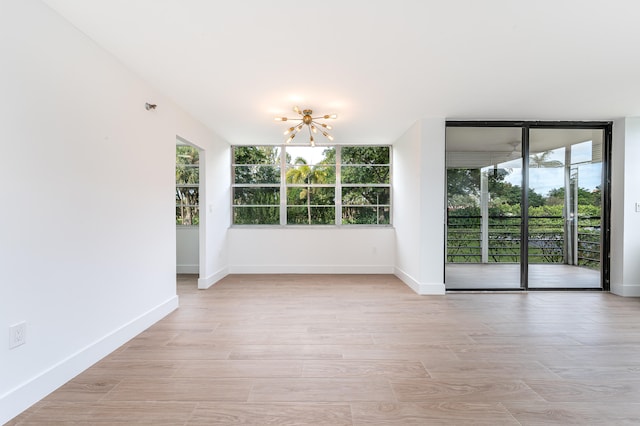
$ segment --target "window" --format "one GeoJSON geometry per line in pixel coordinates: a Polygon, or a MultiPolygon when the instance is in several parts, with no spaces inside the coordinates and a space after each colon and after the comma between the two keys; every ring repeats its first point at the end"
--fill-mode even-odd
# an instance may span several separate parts
{"type": "Polygon", "coordinates": [[[241,147],[234,147],[232,167],[233,171],[233,224],[280,224],[280,192],[281,172],[280,168],[281,158],[281,148],[274,146],[245,146],[241,147]]]}
{"type": "Polygon", "coordinates": [[[199,153],[197,148],[185,145],[176,145],[176,225],[199,225],[199,153]]]}
{"type": "Polygon", "coordinates": [[[342,213],[342,224],[390,224],[391,198],[390,173],[390,147],[347,146],[342,149],[341,183],[342,213]]]}
{"type": "Polygon", "coordinates": [[[336,224],[336,149],[331,147],[287,147],[286,178],[286,206],[287,224],[306,224],[310,225],[319,224],[336,224]]]}
{"type": "Polygon", "coordinates": [[[233,195],[233,225],[389,225],[391,221],[391,158],[390,146],[328,146],[324,147],[276,146],[235,146],[232,151],[233,195]]]}

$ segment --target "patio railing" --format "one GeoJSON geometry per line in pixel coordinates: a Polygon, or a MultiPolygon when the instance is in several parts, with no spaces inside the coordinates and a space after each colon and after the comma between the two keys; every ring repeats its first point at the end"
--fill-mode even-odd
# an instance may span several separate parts
{"type": "MultiPolygon", "coordinates": [[[[565,245],[564,218],[560,216],[531,216],[529,220],[529,263],[565,263],[565,245]]],[[[482,243],[481,216],[452,216],[447,217],[447,263],[482,263],[482,243]]],[[[520,263],[520,234],[521,216],[488,216],[488,263],[520,263]]],[[[587,217],[580,216],[578,220],[578,265],[596,269],[600,268],[600,217],[591,216],[587,217]]]]}

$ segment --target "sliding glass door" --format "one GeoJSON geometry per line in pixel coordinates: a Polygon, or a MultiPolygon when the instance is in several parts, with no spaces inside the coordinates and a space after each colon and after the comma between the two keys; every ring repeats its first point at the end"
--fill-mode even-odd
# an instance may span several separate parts
{"type": "Polygon", "coordinates": [[[446,169],[447,173],[447,222],[446,285],[448,289],[520,289],[521,224],[522,162],[521,156],[522,131],[518,128],[485,127],[481,128],[451,127],[447,129],[446,169]]]}
{"type": "Polygon", "coordinates": [[[602,185],[603,179],[603,130],[578,129],[534,128],[529,132],[529,193],[536,196],[529,199],[528,220],[528,288],[601,288],[602,185]]]}
{"type": "Polygon", "coordinates": [[[446,133],[447,205],[445,282],[447,290],[593,289],[608,288],[607,246],[607,161],[611,127],[609,123],[581,123],[501,122],[493,126],[489,123],[449,122],[446,133]]]}

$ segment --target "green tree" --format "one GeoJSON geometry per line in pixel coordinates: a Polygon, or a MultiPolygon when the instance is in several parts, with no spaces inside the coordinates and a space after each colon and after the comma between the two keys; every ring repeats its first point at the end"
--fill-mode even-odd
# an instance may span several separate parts
{"type": "Polygon", "coordinates": [[[197,148],[185,145],[178,145],[176,148],[176,167],[175,171],[176,177],[176,223],[182,225],[197,225],[199,222],[199,193],[198,189],[199,181],[199,152],[197,148]]]}
{"type": "Polygon", "coordinates": [[[342,166],[341,170],[342,174],[342,183],[353,184],[363,183],[370,184],[384,184],[389,183],[390,175],[390,170],[389,166],[390,160],[390,148],[386,146],[351,146],[343,148],[341,153],[342,166]]]}
{"type": "MultiPolygon", "coordinates": [[[[501,182],[495,181],[489,183],[489,189],[492,199],[492,205],[505,204],[514,205],[521,204],[522,194],[522,189],[520,186],[514,185],[508,182],[501,182]]],[[[529,205],[531,207],[538,207],[544,205],[546,199],[529,187],[528,193],[529,205]]]]}
{"type": "Polygon", "coordinates": [[[553,151],[545,151],[537,154],[533,154],[529,156],[529,166],[532,168],[545,168],[562,167],[563,165],[562,161],[556,160],[550,160],[549,158],[553,151]]]}
{"type": "Polygon", "coordinates": [[[465,200],[470,201],[474,199],[479,199],[480,185],[480,169],[447,169],[447,179],[448,207],[456,207],[455,201],[465,200]]]}
{"type": "Polygon", "coordinates": [[[255,184],[264,183],[275,183],[279,182],[280,148],[275,146],[239,146],[234,148],[234,183],[251,183],[255,184]]]}
{"type": "MultiPolygon", "coordinates": [[[[601,203],[601,193],[599,187],[598,187],[592,191],[590,191],[584,188],[578,188],[578,205],[588,205],[599,206],[601,203]]],[[[564,186],[559,188],[555,188],[549,191],[546,203],[550,205],[564,204],[565,194],[565,190],[564,186]]]]}
{"type": "Polygon", "coordinates": [[[342,148],[341,155],[341,181],[344,185],[342,189],[342,223],[349,224],[378,224],[389,223],[390,188],[382,186],[376,187],[372,185],[386,185],[390,183],[390,146],[350,146],[342,148]]]}
{"type": "Polygon", "coordinates": [[[275,146],[236,146],[233,151],[234,175],[233,180],[235,185],[233,191],[233,224],[278,224],[280,220],[279,207],[280,191],[278,186],[273,186],[280,182],[280,148],[275,146]]]}
{"type": "Polygon", "coordinates": [[[306,159],[298,157],[294,162],[293,167],[287,171],[286,176],[287,183],[294,184],[305,184],[306,186],[298,191],[298,195],[300,199],[306,199],[307,211],[307,220],[308,224],[312,224],[312,219],[311,204],[312,194],[318,190],[313,185],[327,182],[328,174],[327,166],[321,164],[314,166],[308,165],[306,159]]]}

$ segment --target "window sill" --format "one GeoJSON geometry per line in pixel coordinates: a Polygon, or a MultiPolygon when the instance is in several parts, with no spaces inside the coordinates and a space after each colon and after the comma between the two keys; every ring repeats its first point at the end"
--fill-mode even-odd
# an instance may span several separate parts
{"type": "Polygon", "coordinates": [[[330,229],[393,229],[394,225],[372,225],[368,224],[356,225],[270,225],[264,224],[256,225],[234,224],[229,227],[229,229],[294,229],[298,230],[303,229],[325,230],[330,229]]]}

